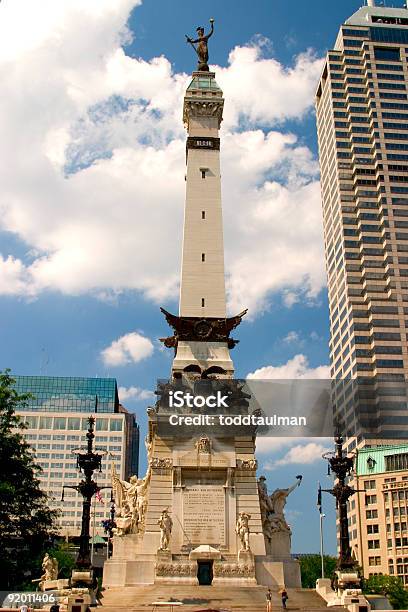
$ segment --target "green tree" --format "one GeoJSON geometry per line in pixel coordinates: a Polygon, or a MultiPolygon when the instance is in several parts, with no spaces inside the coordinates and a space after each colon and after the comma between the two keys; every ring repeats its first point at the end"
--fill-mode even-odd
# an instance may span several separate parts
{"type": "Polygon", "coordinates": [[[59,578],[68,578],[71,576],[72,570],[75,564],[75,550],[67,543],[62,541],[57,544],[51,549],[47,551],[51,557],[56,558],[58,562],[59,572],[59,578]]]}
{"type": "Polygon", "coordinates": [[[40,560],[45,548],[50,545],[56,512],[50,510],[47,504],[48,497],[41,491],[38,476],[41,469],[36,463],[30,447],[24,439],[22,433],[25,425],[15,411],[25,409],[31,396],[27,394],[22,395],[17,393],[14,387],[14,380],[7,370],[0,373],[0,589],[23,588],[29,584],[32,577],[38,577],[38,569],[41,565],[40,560]]]}
{"type": "MultiPolygon", "coordinates": [[[[317,579],[321,578],[321,556],[317,554],[311,554],[300,557],[301,580],[303,588],[315,588],[317,579]]],[[[337,561],[335,557],[324,555],[324,570],[326,578],[331,578],[334,572],[337,561]]]]}
{"type": "Polygon", "coordinates": [[[399,610],[405,610],[408,606],[408,592],[405,588],[400,578],[396,576],[382,575],[373,575],[364,581],[364,592],[368,594],[381,594],[387,596],[394,609],[399,610]]]}

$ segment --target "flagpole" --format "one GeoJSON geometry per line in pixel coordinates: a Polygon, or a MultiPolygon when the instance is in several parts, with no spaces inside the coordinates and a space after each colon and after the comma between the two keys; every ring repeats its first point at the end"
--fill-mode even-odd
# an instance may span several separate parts
{"type": "Polygon", "coordinates": [[[91,565],[93,565],[94,549],[95,528],[96,518],[96,495],[94,495],[93,514],[93,522],[92,531],[91,550],[91,565]]]}
{"type": "Polygon", "coordinates": [[[323,519],[325,518],[325,514],[322,511],[322,494],[321,496],[322,491],[321,486],[319,481],[318,485],[318,489],[317,506],[319,511],[320,529],[320,545],[321,567],[321,578],[324,579],[324,551],[323,530],[323,519]]]}
{"type": "Polygon", "coordinates": [[[325,518],[325,514],[320,512],[320,545],[321,565],[321,574],[322,580],[325,576],[324,575],[324,558],[323,537],[323,519],[325,518]]]}

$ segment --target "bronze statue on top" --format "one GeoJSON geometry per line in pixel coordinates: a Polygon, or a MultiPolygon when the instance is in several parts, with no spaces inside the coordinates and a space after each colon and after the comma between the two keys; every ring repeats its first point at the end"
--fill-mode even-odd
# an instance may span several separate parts
{"type": "Polygon", "coordinates": [[[210,18],[211,28],[209,32],[206,36],[203,27],[197,27],[198,38],[194,40],[186,35],[187,42],[191,44],[196,52],[198,57],[197,71],[209,71],[208,62],[209,57],[208,50],[208,39],[212,36],[214,29],[214,19],[210,18]],[[193,46],[197,43],[197,47],[193,46]]]}

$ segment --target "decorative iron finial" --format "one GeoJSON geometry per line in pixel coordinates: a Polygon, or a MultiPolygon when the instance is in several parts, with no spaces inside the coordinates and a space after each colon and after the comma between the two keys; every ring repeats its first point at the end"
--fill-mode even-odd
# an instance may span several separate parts
{"type": "Polygon", "coordinates": [[[208,61],[209,57],[208,50],[208,40],[212,35],[214,31],[214,20],[212,17],[210,20],[211,28],[209,32],[205,36],[204,28],[200,26],[196,29],[198,35],[198,39],[192,39],[186,35],[187,42],[191,44],[198,56],[198,61],[197,70],[202,71],[209,72],[208,61]],[[194,45],[197,44],[197,47],[194,45]]]}

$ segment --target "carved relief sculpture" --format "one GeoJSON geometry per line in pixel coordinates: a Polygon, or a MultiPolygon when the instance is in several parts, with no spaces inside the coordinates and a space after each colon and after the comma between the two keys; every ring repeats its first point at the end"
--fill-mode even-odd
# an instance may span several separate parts
{"type": "Polygon", "coordinates": [[[195,445],[197,452],[197,453],[206,454],[210,454],[211,452],[211,441],[209,437],[207,436],[202,436],[196,441],[195,445]]]}
{"type": "Polygon", "coordinates": [[[159,469],[168,469],[172,467],[173,463],[172,458],[160,458],[156,457],[151,459],[150,464],[152,468],[159,469]]]}
{"type": "Polygon", "coordinates": [[[237,459],[237,468],[241,470],[256,470],[258,465],[256,459],[251,459],[247,460],[237,459]]]}

